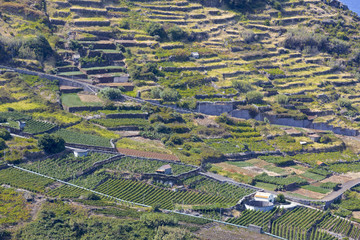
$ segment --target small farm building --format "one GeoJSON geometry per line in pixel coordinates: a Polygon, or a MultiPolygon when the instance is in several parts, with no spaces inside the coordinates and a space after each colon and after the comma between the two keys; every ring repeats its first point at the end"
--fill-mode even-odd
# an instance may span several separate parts
{"type": "Polygon", "coordinates": [[[17,121],[18,125],[20,130],[23,130],[25,128],[26,124],[26,122],[22,121],[17,121]]]}
{"type": "Polygon", "coordinates": [[[191,58],[192,57],[196,59],[199,59],[200,56],[198,52],[192,52],[191,54],[191,58]]]}
{"type": "Polygon", "coordinates": [[[168,164],[166,165],[161,166],[158,170],[157,168],[156,172],[158,173],[171,175],[172,173],[172,169],[170,165],[168,164]]]}
{"type": "Polygon", "coordinates": [[[309,135],[309,137],[312,141],[317,142],[319,142],[321,138],[321,136],[317,134],[311,134],[313,135],[309,135]]]}
{"type": "Polygon", "coordinates": [[[74,149],[73,152],[75,157],[83,157],[88,155],[89,151],[89,150],[78,149],[74,149]]]}
{"type": "Polygon", "coordinates": [[[272,193],[257,192],[254,197],[254,200],[258,201],[262,201],[274,203],[275,201],[275,195],[271,194],[272,193]]]}

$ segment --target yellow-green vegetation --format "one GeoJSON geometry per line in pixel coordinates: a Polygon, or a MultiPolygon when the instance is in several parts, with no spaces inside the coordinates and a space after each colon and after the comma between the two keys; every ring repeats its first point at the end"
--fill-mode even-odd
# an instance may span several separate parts
{"type": "Polygon", "coordinates": [[[58,125],[65,125],[78,122],[79,120],[80,122],[82,118],[66,112],[64,111],[59,111],[57,112],[35,112],[31,115],[35,118],[41,120],[46,120],[54,123],[58,125]]]}
{"type": "Polygon", "coordinates": [[[46,106],[40,103],[33,102],[30,100],[22,100],[22,101],[10,103],[4,103],[0,105],[0,111],[6,111],[10,108],[11,108],[17,111],[28,111],[33,110],[42,109],[46,106]]]}
{"type": "Polygon", "coordinates": [[[76,131],[88,134],[98,135],[99,136],[110,139],[115,139],[119,138],[119,135],[113,132],[99,127],[85,121],[83,121],[80,123],[75,125],[68,128],[66,129],[68,130],[72,130],[76,132],[76,131]]]}
{"type": "Polygon", "coordinates": [[[220,167],[219,166],[211,165],[211,168],[208,170],[210,171],[217,174],[222,175],[222,176],[230,178],[238,182],[243,182],[248,184],[251,183],[252,179],[250,176],[247,176],[239,173],[227,171],[220,167]]]}
{"type": "Polygon", "coordinates": [[[11,225],[28,220],[30,217],[30,210],[27,204],[22,192],[17,192],[13,189],[9,188],[0,187],[0,215],[1,213],[0,223],[2,226],[11,225]]]}
{"type": "MultiPolygon", "coordinates": [[[[40,152],[41,151],[37,145],[37,140],[32,138],[13,137],[13,138],[7,141],[6,142],[6,146],[7,144],[8,148],[3,150],[2,153],[5,151],[5,159],[8,162],[16,162],[20,160],[24,157],[32,153],[40,152]]],[[[2,159],[4,155],[4,154],[2,154],[2,159]]]]}
{"type": "Polygon", "coordinates": [[[120,148],[124,148],[137,150],[153,152],[159,153],[172,154],[172,152],[164,147],[163,144],[157,141],[152,141],[144,139],[135,140],[128,138],[122,138],[116,142],[116,147],[120,148]]]}

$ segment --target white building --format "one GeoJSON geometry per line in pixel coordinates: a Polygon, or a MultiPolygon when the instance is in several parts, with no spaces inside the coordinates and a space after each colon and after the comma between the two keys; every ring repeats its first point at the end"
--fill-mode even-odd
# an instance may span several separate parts
{"type": "Polygon", "coordinates": [[[254,200],[257,201],[264,201],[273,203],[275,202],[275,198],[276,196],[270,193],[261,192],[257,192],[254,197],[254,200]]]}
{"type": "Polygon", "coordinates": [[[88,155],[89,151],[89,150],[78,149],[74,149],[73,152],[75,157],[83,157],[88,155]]]}

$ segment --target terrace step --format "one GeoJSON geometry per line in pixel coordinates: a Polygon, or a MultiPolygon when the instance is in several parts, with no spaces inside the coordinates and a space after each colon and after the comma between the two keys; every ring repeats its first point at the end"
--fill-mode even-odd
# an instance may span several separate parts
{"type": "Polygon", "coordinates": [[[95,16],[93,15],[100,16],[106,16],[107,14],[107,10],[105,9],[97,8],[99,9],[91,8],[87,8],[75,7],[71,7],[69,11],[78,14],[80,16],[95,16]]]}
{"type": "Polygon", "coordinates": [[[73,23],[76,26],[82,27],[86,27],[103,26],[110,26],[110,21],[108,20],[74,20],[73,23]]]}
{"type": "Polygon", "coordinates": [[[58,73],[67,72],[72,72],[79,71],[78,67],[74,66],[65,66],[63,67],[58,67],[57,70],[58,73]]]}
{"type": "Polygon", "coordinates": [[[147,17],[151,19],[156,19],[171,20],[177,20],[182,19],[183,21],[184,17],[185,16],[177,16],[161,15],[151,15],[149,16],[147,17]]]}
{"type": "Polygon", "coordinates": [[[68,2],[60,1],[56,1],[54,2],[58,7],[59,8],[67,8],[71,6],[72,5],[68,2]]]}
{"type": "Polygon", "coordinates": [[[76,72],[62,72],[57,75],[61,76],[66,77],[68,78],[81,79],[87,79],[87,75],[79,71],[74,71],[76,72]]]}
{"type": "Polygon", "coordinates": [[[170,5],[172,6],[150,5],[146,5],[136,4],[134,5],[143,8],[154,10],[167,11],[174,11],[185,12],[189,12],[197,9],[201,9],[202,7],[201,5],[183,6],[176,6],[170,5]]]}
{"type": "Polygon", "coordinates": [[[157,42],[155,41],[146,41],[142,42],[134,40],[115,40],[115,44],[116,43],[123,45],[125,47],[148,47],[157,42]]]}
{"type": "Polygon", "coordinates": [[[107,11],[120,12],[126,12],[130,11],[130,9],[126,7],[113,7],[107,6],[106,9],[107,11]]]}
{"type": "Polygon", "coordinates": [[[71,5],[75,5],[87,7],[102,7],[103,5],[102,1],[90,0],[68,0],[68,1],[71,5]]]}
{"type": "Polygon", "coordinates": [[[114,42],[112,41],[79,41],[83,46],[88,47],[91,45],[94,47],[92,48],[96,50],[99,49],[111,49],[115,50],[116,48],[116,46],[114,42]]]}
{"type": "Polygon", "coordinates": [[[83,68],[80,70],[88,75],[98,74],[113,73],[120,73],[125,71],[126,69],[122,68],[124,67],[116,66],[107,66],[103,67],[99,67],[87,68],[83,68]]]}

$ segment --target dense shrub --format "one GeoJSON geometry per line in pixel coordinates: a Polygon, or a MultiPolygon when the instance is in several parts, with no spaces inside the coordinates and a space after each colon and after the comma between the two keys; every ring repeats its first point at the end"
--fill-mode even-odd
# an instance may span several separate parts
{"type": "Polygon", "coordinates": [[[176,135],[172,135],[169,140],[171,142],[176,145],[182,145],[184,141],[180,136],[176,135]]]}
{"type": "Polygon", "coordinates": [[[316,33],[310,32],[305,29],[299,28],[301,29],[296,29],[288,31],[284,42],[284,46],[287,48],[294,49],[298,49],[302,50],[307,46],[311,47],[315,47],[320,51],[326,51],[328,48],[328,39],[326,36],[316,33]]]}
{"type": "Polygon", "coordinates": [[[240,34],[242,38],[243,38],[246,43],[250,43],[256,40],[255,37],[256,36],[254,32],[250,30],[243,30],[245,31],[241,32],[241,34],[240,34]]]}
{"type": "Polygon", "coordinates": [[[151,89],[151,97],[154,99],[159,99],[162,91],[162,89],[158,87],[155,87],[151,89]]]}
{"type": "Polygon", "coordinates": [[[164,101],[169,102],[178,101],[180,99],[180,95],[176,90],[169,88],[164,89],[161,93],[160,96],[164,101]]]}
{"type": "Polygon", "coordinates": [[[263,98],[263,94],[257,91],[251,91],[246,94],[246,98],[247,102],[251,104],[254,103],[262,103],[263,98]]]}
{"type": "Polygon", "coordinates": [[[125,29],[130,29],[130,22],[126,19],[125,19],[121,21],[119,25],[120,28],[125,29]]]}
{"type": "Polygon", "coordinates": [[[39,138],[38,142],[38,146],[46,152],[52,154],[60,152],[64,150],[65,150],[65,141],[61,137],[54,135],[44,134],[43,136],[39,138]]]}
{"type": "Polygon", "coordinates": [[[352,105],[350,100],[345,98],[340,98],[338,101],[338,103],[340,107],[351,108],[351,104],[352,105]]]}
{"type": "Polygon", "coordinates": [[[0,129],[0,138],[4,140],[8,140],[11,139],[11,135],[10,134],[7,130],[3,129],[0,129]]]}
{"type": "Polygon", "coordinates": [[[238,80],[234,80],[233,82],[232,80],[232,86],[240,92],[245,93],[246,93],[252,90],[251,84],[250,84],[247,82],[238,80]]]}
{"type": "Polygon", "coordinates": [[[148,214],[143,214],[140,218],[140,219],[144,224],[150,228],[156,228],[160,226],[170,225],[176,225],[178,221],[177,220],[174,216],[166,215],[158,213],[150,213],[148,214]]]}
{"type": "Polygon", "coordinates": [[[175,26],[172,27],[167,30],[168,38],[169,36],[170,40],[175,41],[179,41],[187,37],[187,33],[181,28],[175,25],[175,26]]]}
{"type": "Polygon", "coordinates": [[[22,58],[34,60],[43,61],[54,54],[53,50],[50,45],[47,39],[43,35],[39,35],[35,37],[19,38],[13,38],[9,39],[4,37],[0,39],[0,50],[1,60],[5,60],[18,57],[18,58],[22,58]]]}
{"type": "Polygon", "coordinates": [[[276,101],[280,104],[288,104],[289,100],[289,97],[283,94],[281,94],[276,97],[276,101]]]}
{"type": "Polygon", "coordinates": [[[107,99],[111,100],[120,99],[122,97],[121,93],[122,93],[120,89],[116,88],[112,88],[106,87],[108,88],[101,89],[99,93],[101,96],[107,99]]]}
{"type": "Polygon", "coordinates": [[[152,23],[149,23],[146,29],[147,33],[152,36],[158,36],[162,39],[168,38],[167,37],[167,35],[163,27],[160,23],[150,22],[152,23]]]}
{"type": "Polygon", "coordinates": [[[6,148],[7,148],[7,146],[5,142],[6,141],[1,138],[0,139],[0,150],[2,150],[6,148]]]}

